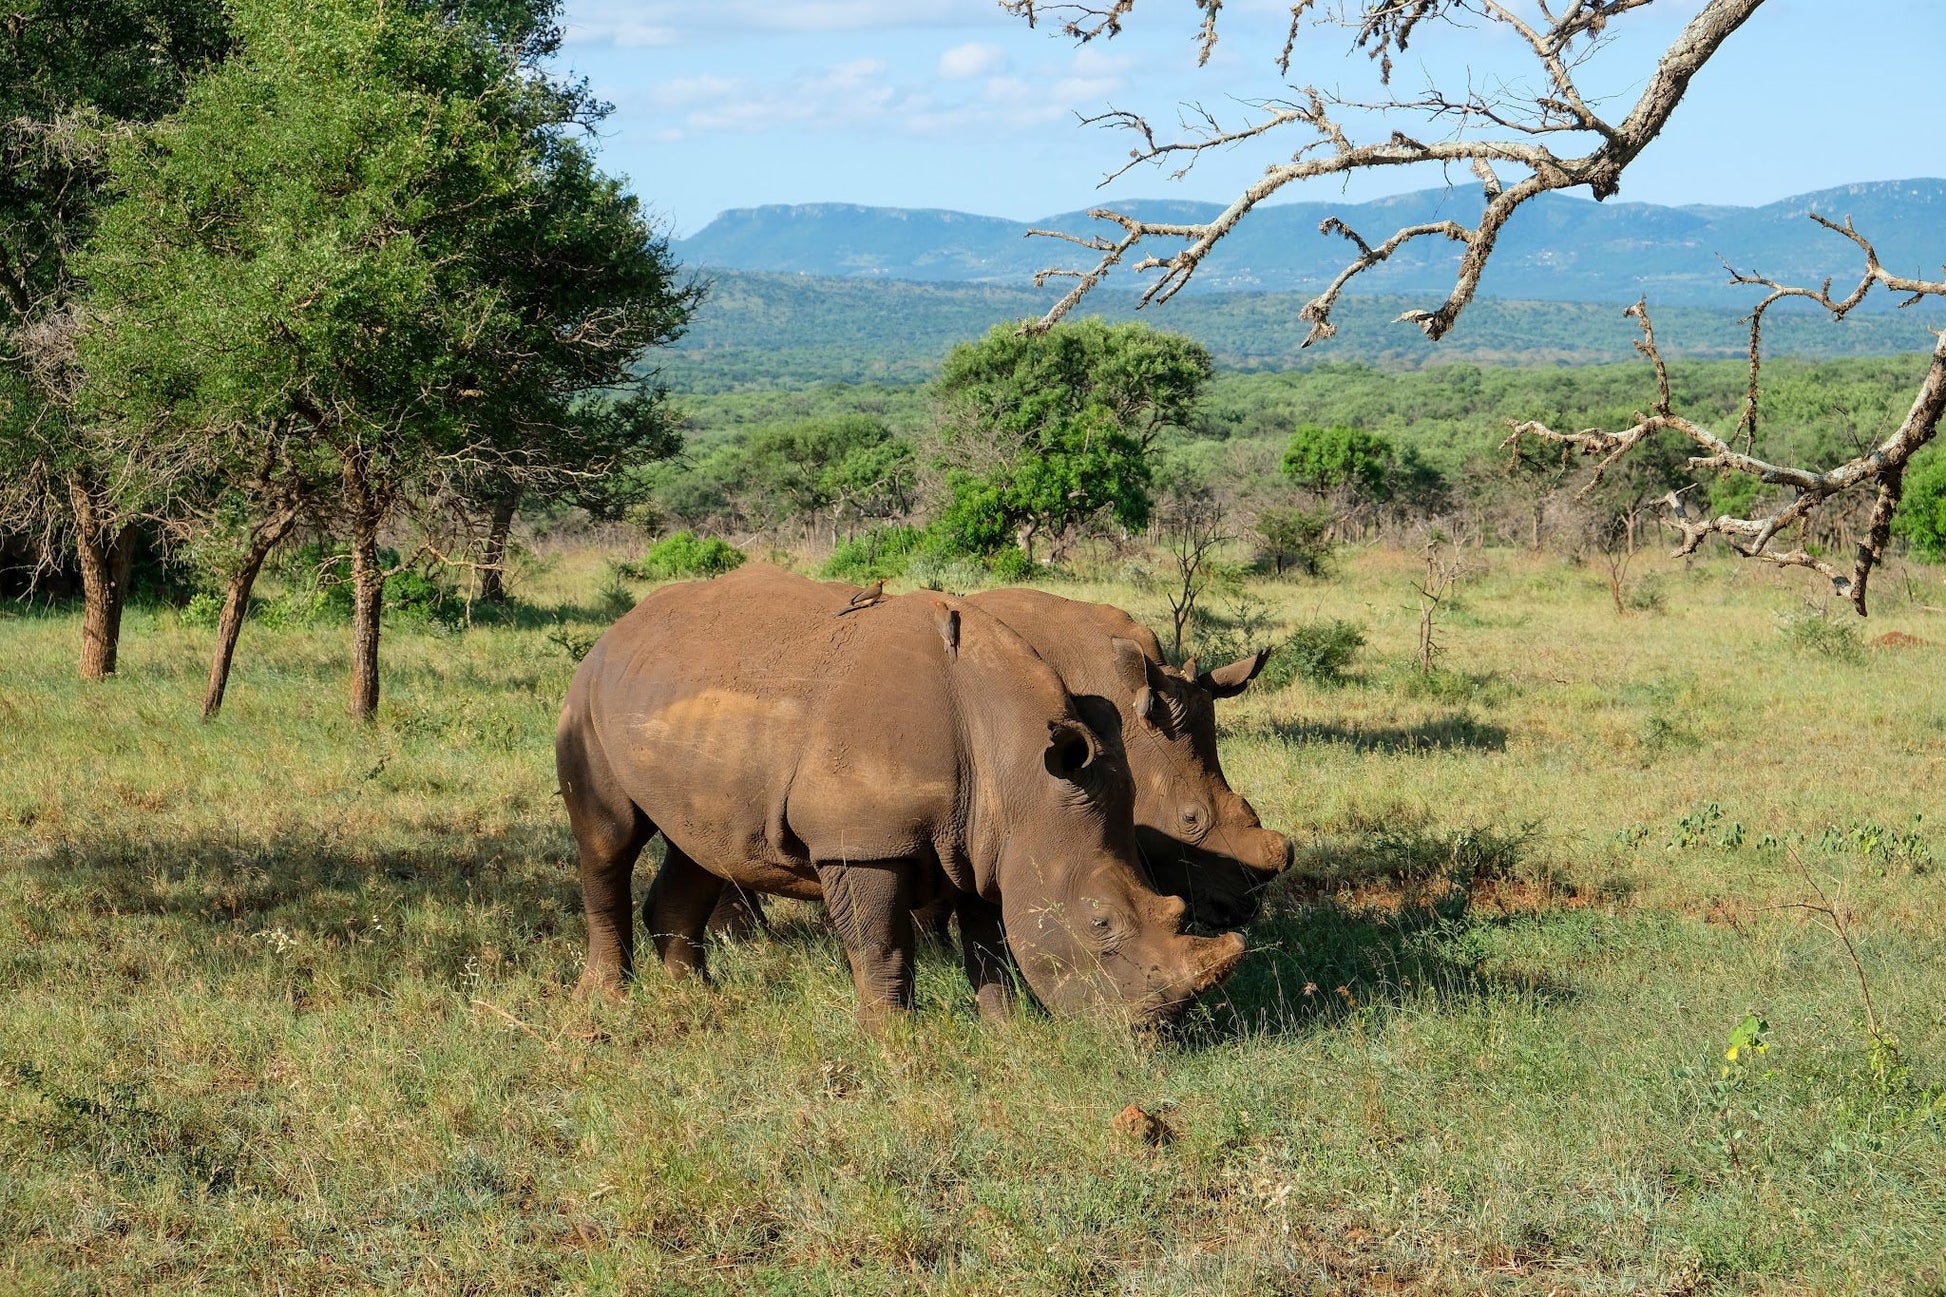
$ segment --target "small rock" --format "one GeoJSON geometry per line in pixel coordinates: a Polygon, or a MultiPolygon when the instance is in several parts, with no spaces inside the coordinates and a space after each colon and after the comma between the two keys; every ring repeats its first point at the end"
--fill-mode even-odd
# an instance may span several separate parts
{"type": "Polygon", "coordinates": [[[1153,1146],[1159,1146],[1173,1139],[1175,1133],[1160,1118],[1149,1113],[1134,1103],[1130,1103],[1111,1121],[1111,1128],[1121,1136],[1153,1146]]]}

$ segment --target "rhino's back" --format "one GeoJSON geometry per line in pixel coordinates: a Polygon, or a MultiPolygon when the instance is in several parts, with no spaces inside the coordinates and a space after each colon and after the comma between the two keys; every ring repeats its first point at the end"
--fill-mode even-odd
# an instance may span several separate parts
{"type": "Polygon", "coordinates": [[[832,851],[900,854],[930,832],[929,820],[955,799],[952,712],[935,659],[942,650],[923,610],[897,601],[841,616],[852,590],[757,566],[710,581],[664,586],[621,620],[589,655],[576,679],[580,709],[630,798],[685,852],[720,872],[734,873],[741,861],[796,868],[832,851]]]}
{"type": "Polygon", "coordinates": [[[1129,690],[1116,672],[1110,641],[1120,637],[1134,642],[1153,662],[1164,661],[1156,635],[1116,606],[1069,599],[1032,588],[1002,588],[971,595],[968,601],[989,613],[1016,632],[1053,666],[1070,692],[1078,696],[1096,695],[1112,700],[1120,710],[1128,702],[1129,690]]]}

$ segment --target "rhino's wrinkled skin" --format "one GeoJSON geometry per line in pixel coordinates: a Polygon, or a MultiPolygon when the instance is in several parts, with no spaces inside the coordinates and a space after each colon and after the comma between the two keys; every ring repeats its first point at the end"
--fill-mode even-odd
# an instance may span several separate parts
{"type": "Polygon", "coordinates": [[[1197,921],[1218,928],[1242,926],[1257,917],[1264,887],[1291,862],[1292,846],[1286,837],[1263,827],[1254,808],[1230,788],[1221,768],[1216,739],[1214,700],[1239,695],[1263,667],[1268,650],[1204,673],[1167,666],[1156,635],[1113,606],[1083,603],[1033,589],[999,589],[970,596],[968,601],[1013,628],[1053,667],[1097,733],[1120,732],[1135,785],[1134,817],[1138,846],[1158,890],[1187,900],[1197,921]]]}
{"type": "Polygon", "coordinates": [[[703,971],[703,930],[726,880],[749,890],[824,899],[851,963],[865,1019],[912,1003],[913,908],[948,899],[960,913],[968,973],[988,1011],[1004,1003],[1008,947],[1034,994],[1055,1010],[1107,1004],[1139,1022],[1163,1018],[1224,977],[1242,956],[1241,939],[1187,937],[1184,902],[1149,891],[1136,868],[1129,773],[1119,750],[1083,725],[1053,669],[999,620],[961,601],[914,594],[845,613],[852,588],[818,584],[759,564],[713,580],[656,590],[598,641],[575,674],[557,731],[557,767],[579,853],[590,944],[583,991],[612,990],[633,972],[631,872],[643,845],[660,830],[669,852],[644,905],[644,920],[670,972],[703,971]]]}

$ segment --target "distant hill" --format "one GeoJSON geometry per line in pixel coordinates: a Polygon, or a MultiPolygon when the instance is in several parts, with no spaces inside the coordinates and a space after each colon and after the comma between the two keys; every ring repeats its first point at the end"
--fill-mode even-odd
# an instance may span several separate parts
{"type": "MultiPolygon", "coordinates": [[[[930,377],[952,344],[976,337],[995,324],[1041,313],[1054,293],[994,285],[715,271],[710,297],[682,342],[654,355],[666,381],[678,391],[713,392],[831,382],[917,382],[930,377]]],[[[1423,298],[1347,297],[1336,312],[1341,332],[1327,344],[1301,349],[1307,328],[1297,315],[1308,293],[1187,293],[1165,305],[1136,312],[1133,294],[1098,291],[1083,312],[1115,319],[1139,318],[1156,327],[1189,334],[1210,348],[1220,366],[1233,370],[1292,370],[1330,361],[1360,361],[1392,369],[1416,369],[1435,363],[1574,365],[1633,359],[1637,330],[1614,303],[1476,300],[1447,339],[1435,345],[1395,317],[1423,298]]],[[[1820,358],[1895,354],[1929,349],[1925,326],[1946,323],[1940,311],[1858,314],[1834,323],[1817,311],[1778,309],[1765,331],[1767,353],[1820,358]]],[[[1703,359],[1741,357],[1747,347],[1741,309],[1671,304],[1654,311],[1659,341],[1668,356],[1703,359]]]]}
{"type": "MultiPolygon", "coordinates": [[[[1727,285],[1723,261],[1792,282],[1814,284],[1831,275],[1846,284],[1861,262],[1847,241],[1805,219],[1812,210],[1838,221],[1849,215],[1876,245],[1888,269],[1933,276],[1946,256],[1946,179],[1915,179],[1852,185],[1801,195],[1758,207],[1710,206],[1673,207],[1545,194],[1525,206],[1503,235],[1482,282],[1482,296],[1513,300],[1626,304],[1646,293],[1653,304],[1748,309],[1750,294],[1727,285]]],[[[811,204],[727,210],[698,233],[673,245],[678,258],[690,267],[1028,288],[1034,270],[1087,257],[1083,249],[1025,234],[1031,224],[951,211],[811,204]]],[[[1482,201],[1471,184],[1360,203],[1304,202],[1261,207],[1220,245],[1192,282],[1193,292],[1315,292],[1344,266],[1347,242],[1317,232],[1321,219],[1334,214],[1371,240],[1405,225],[1449,217],[1471,223],[1482,201]]],[[[1355,281],[1359,294],[1443,296],[1451,285],[1458,246],[1444,239],[1422,239],[1355,281]]],[[[1150,200],[1123,205],[1136,214],[1178,221],[1204,221],[1220,210],[1215,204],[1150,200]]],[[[1084,213],[1066,213],[1031,222],[1032,226],[1079,233],[1090,224],[1084,213]]],[[[1120,271],[1108,283],[1128,291],[1141,281],[1120,271]]]]}

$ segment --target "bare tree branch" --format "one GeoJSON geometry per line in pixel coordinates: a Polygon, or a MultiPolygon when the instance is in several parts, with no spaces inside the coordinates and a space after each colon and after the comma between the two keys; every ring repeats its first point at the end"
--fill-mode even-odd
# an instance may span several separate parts
{"type": "MultiPolygon", "coordinates": [[[[1548,89],[1516,101],[1473,91],[1456,100],[1433,88],[1420,98],[1394,98],[1378,104],[1355,103],[1306,85],[1290,100],[1257,104],[1260,119],[1235,129],[1221,129],[1209,113],[1196,110],[1203,123],[1182,140],[1159,141],[1145,118],[1116,109],[1083,122],[1131,131],[1138,139],[1128,162],[1108,175],[1110,181],[1140,164],[1170,165],[1180,177],[1204,153],[1251,141],[1287,127],[1302,127],[1313,136],[1287,162],[1272,166],[1212,220],[1198,224],[1152,223],[1105,208],[1089,214],[1122,227],[1118,239],[1062,236],[1099,254],[1091,268],[1051,267],[1036,278],[1074,277],[1077,285],[1030,328],[1046,330],[1148,240],[1180,244],[1166,254],[1151,254],[1131,264],[1135,272],[1161,271],[1141,292],[1141,304],[1165,302],[1187,285],[1210,252],[1256,207],[1291,184],[1394,167],[1464,164],[1480,178],[1484,209],[1474,225],[1447,220],[1406,227],[1375,244],[1356,237],[1334,216],[1320,230],[1350,236],[1360,253],[1301,314],[1313,325],[1307,344],[1332,335],[1331,312],[1349,281],[1415,239],[1439,235],[1464,245],[1454,287],[1442,304],[1402,314],[1435,341],[1450,330],[1477,290],[1481,274],[1506,223],[1521,205],[1540,194],[1585,186],[1600,200],[1616,193],[1622,172],[1662,130],[1696,74],[1764,0],[1709,0],[1661,57],[1627,116],[1619,124],[1603,119],[1575,82],[1576,67],[1591,54],[1614,17],[1645,6],[1650,0],[1577,0],[1539,7],[1543,22],[1528,21],[1504,0],[1361,0],[1336,16],[1311,20],[1353,28],[1353,45],[1377,61],[1388,85],[1393,58],[1431,21],[1468,17],[1504,26],[1520,37],[1545,74],[1548,89]],[[1339,118],[1341,110],[1413,115],[1432,122],[1456,121],[1452,137],[1425,143],[1396,128],[1384,140],[1355,141],[1339,118]],[[1591,136],[1590,150],[1579,155],[1556,151],[1547,141],[1564,134],[1591,136]],[[1527,173],[1513,183],[1502,183],[1499,166],[1527,173]],[[1486,138],[1472,133],[1477,123],[1504,133],[1486,138]]],[[[1134,8],[1134,0],[1066,3],[1006,0],[1004,7],[1031,22],[1053,17],[1064,34],[1081,42],[1115,37],[1134,8]]],[[[1278,61],[1284,73],[1314,0],[1293,3],[1289,40],[1278,61]]],[[[1203,59],[1214,43],[1220,0],[1197,0],[1204,17],[1199,38],[1203,59]]]]}
{"type": "Polygon", "coordinates": [[[1753,454],[1757,422],[1761,327],[1764,313],[1777,302],[1795,297],[1813,301],[1839,319],[1859,305],[1876,284],[1908,296],[1903,306],[1930,296],[1946,297],[1946,281],[1925,281],[1892,274],[1882,267],[1873,246],[1846,220],[1840,224],[1813,213],[1811,219],[1851,240],[1865,256],[1866,268],[1856,288],[1841,298],[1833,298],[1831,280],[1814,289],[1789,286],[1759,275],[1731,272],[1735,283],[1765,287],[1770,291],[1751,312],[1750,378],[1735,434],[1743,436],[1745,449],[1738,451],[1728,440],[1672,410],[1668,378],[1644,302],[1627,309],[1644,333],[1636,348],[1652,362],[1658,384],[1654,411],[1618,433],[1592,429],[1561,433],[1538,421],[1512,422],[1505,446],[1517,447],[1523,437],[1602,456],[1582,494],[1593,488],[1608,467],[1646,440],[1668,430],[1682,435],[1704,452],[1688,459],[1692,469],[1745,474],[1794,494],[1766,516],[1690,518],[1679,497],[1669,496],[1670,525],[1682,534],[1676,556],[1692,554],[1711,534],[1722,535],[1743,556],[1779,565],[1808,568],[1825,575],[1861,616],[1866,614],[1869,574],[1882,559],[1903,489],[1905,469],[1913,454],[1934,439],[1946,404],[1946,331],[1938,336],[1924,380],[1903,420],[1889,435],[1839,466],[1823,472],[1764,461],[1753,454]],[[1832,499],[1869,488],[1875,497],[1866,534],[1857,544],[1849,573],[1801,548],[1781,553],[1769,548],[1776,539],[1832,499]]]}

